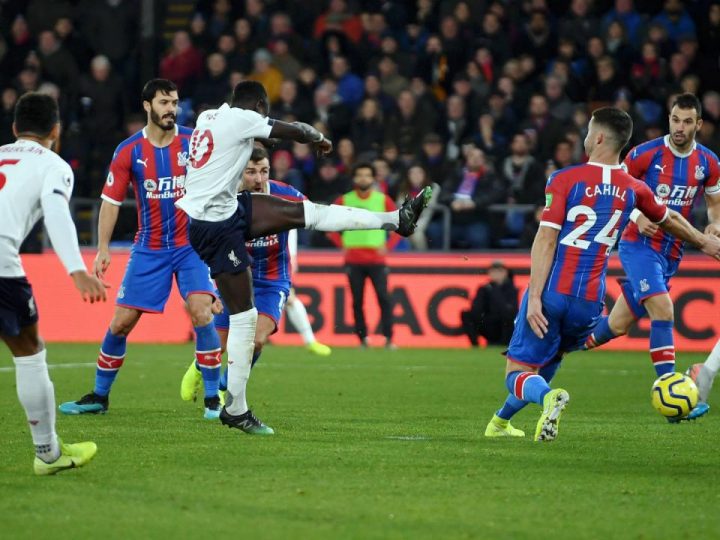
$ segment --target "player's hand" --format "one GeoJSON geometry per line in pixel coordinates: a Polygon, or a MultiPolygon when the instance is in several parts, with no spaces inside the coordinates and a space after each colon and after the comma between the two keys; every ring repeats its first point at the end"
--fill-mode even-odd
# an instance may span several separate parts
{"type": "Polygon", "coordinates": [[[318,142],[312,144],[314,150],[318,157],[321,157],[328,154],[332,152],[333,146],[332,141],[326,138],[318,142]]]}
{"type": "Polygon", "coordinates": [[[528,298],[528,306],[526,318],[531,328],[538,338],[543,339],[548,330],[548,322],[542,311],[542,304],[540,298],[528,298]]]}
{"type": "Polygon", "coordinates": [[[111,258],[109,250],[105,249],[99,249],[97,254],[94,260],[93,267],[94,273],[99,279],[103,279],[106,271],[110,267],[111,258]]]}
{"type": "Polygon", "coordinates": [[[71,274],[75,286],[81,294],[83,301],[93,303],[102,301],[106,301],[106,289],[109,286],[96,277],[90,275],[84,271],[78,271],[71,274]]]}
{"type": "Polygon", "coordinates": [[[713,223],[709,223],[705,229],[705,234],[716,236],[720,237],[720,225],[715,224],[713,223]]]}
{"type": "Polygon", "coordinates": [[[636,223],[641,234],[648,237],[652,237],[659,229],[658,225],[649,220],[645,215],[639,215],[636,223]]]}
{"type": "Polygon", "coordinates": [[[720,260],[720,240],[717,236],[705,234],[705,241],[702,246],[701,249],[702,252],[717,260],[720,260]]]}
{"type": "Polygon", "coordinates": [[[222,302],[219,298],[215,298],[212,304],[211,309],[213,315],[217,315],[222,313],[224,311],[222,302]]]}

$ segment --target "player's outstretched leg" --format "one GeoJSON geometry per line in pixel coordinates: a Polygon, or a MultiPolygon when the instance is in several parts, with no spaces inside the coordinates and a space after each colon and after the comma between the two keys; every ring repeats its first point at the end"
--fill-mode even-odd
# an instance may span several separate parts
{"type": "Polygon", "coordinates": [[[632,323],[646,314],[645,308],[635,299],[634,292],[627,278],[619,278],[617,281],[621,288],[623,294],[619,296],[609,316],[605,316],[601,318],[585,342],[585,349],[589,350],[600,346],[616,338],[626,334],[632,323]]]}
{"type": "Polygon", "coordinates": [[[329,356],[332,352],[331,348],[317,341],[316,339],[304,305],[294,294],[291,289],[291,298],[289,298],[285,308],[288,318],[293,325],[300,334],[308,350],[312,353],[321,356],[329,356]]]}
{"type": "Polygon", "coordinates": [[[279,233],[295,228],[302,228],[327,232],[340,232],[348,230],[369,230],[378,229],[394,231],[403,236],[409,236],[414,232],[417,221],[432,197],[432,188],[426,187],[415,197],[404,202],[399,210],[388,212],[372,212],[364,209],[335,205],[320,205],[307,200],[300,203],[287,201],[268,195],[253,193],[251,197],[252,207],[252,221],[249,238],[255,238],[279,233]]]}
{"type": "Polygon", "coordinates": [[[95,385],[94,390],[75,401],[61,403],[59,407],[60,412],[70,415],[91,414],[104,414],[109,409],[109,393],[118,373],[124,362],[126,351],[126,334],[115,335],[109,328],[100,349],[97,361],[95,385]]]}

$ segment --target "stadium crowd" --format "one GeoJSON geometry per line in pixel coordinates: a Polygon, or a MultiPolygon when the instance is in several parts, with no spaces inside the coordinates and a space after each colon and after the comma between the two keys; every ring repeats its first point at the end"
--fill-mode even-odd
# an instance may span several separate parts
{"type": "MultiPolygon", "coordinates": [[[[264,84],[273,102],[273,117],[312,123],[335,141],[336,151],[331,159],[317,160],[303,144],[278,145],[271,150],[272,177],[292,185],[317,202],[330,202],[351,189],[349,171],[356,161],[372,161],[379,188],[398,201],[430,184],[436,189],[432,212],[411,244],[415,248],[439,249],[447,232],[453,248],[527,247],[532,239],[548,173],[584,159],[583,140],[590,110],[609,103],[628,111],[636,124],[631,145],[666,133],[668,101],[678,92],[693,92],[702,98],[704,123],[697,139],[715,151],[720,150],[720,57],[720,0],[629,0],[395,0],[199,0],[186,25],[159,44],[156,75],[176,81],[181,91],[180,125],[191,125],[199,113],[224,101],[235,83],[247,78],[264,84]]],[[[11,128],[14,103],[22,93],[35,89],[57,96],[65,129],[60,152],[77,174],[75,196],[98,197],[115,146],[145,124],[137,98],[141,84],[140,0],[0,0],[0,145],[13,140],[11,128]]],[[[332,246],[322,235],[300,239],[319,247],[332,246]]]]}

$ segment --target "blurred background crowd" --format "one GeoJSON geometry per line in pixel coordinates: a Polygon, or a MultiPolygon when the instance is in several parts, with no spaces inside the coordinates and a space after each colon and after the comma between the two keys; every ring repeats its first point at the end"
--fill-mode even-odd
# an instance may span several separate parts
{"type": "MultiPolygon", "coordinates": [[[[718,152],[720,141],[720,0],[386,0],[0,0],[0,145],[12,141],[12,111],[18,96],[35,89],[57,96],[65,129],[59,151],[76,172],[76,197],[98,198],[115,145],[145,125],[139,96],[143,81],[156,76],[173,79],[181,90],[179,123],[191,126],[198,113],[224,102],[234,84],[246,78],[263,82],[272,101],[274,118],[312,123],[336,143],[334,156],[319,161],[301,144],[274,147],[271,154],[272,178],[294,185],[315,201],[329,203],[352,188],[348,172],[357,160],[373,162],[378,188],[398,201],[430,184],[437,189],[430,216],[412,242],[411,249],[480,249],[526,247],[532,242],[548,173],[584,159],[583,144],[589,110],[609,103],[627,110],[636,122],[632,145],[666,133],[668,102],[676,92],[693,92],[702,98],[704,122],[698,141],[718,152]]],[[[321,235],[301,238],[307,246],[330,247],[321,235]]]]}

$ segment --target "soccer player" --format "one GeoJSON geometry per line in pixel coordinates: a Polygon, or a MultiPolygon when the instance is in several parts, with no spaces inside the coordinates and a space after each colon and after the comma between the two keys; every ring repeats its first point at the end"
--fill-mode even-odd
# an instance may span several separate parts
{"type": "Polygon", "coordinates": [[[147,117],[147,124],[143,129],[121,143],[116,150],[103,191],[99,222],[99,242],[95,265],[96,276],[103,277],[111,262],[109,245],[120,207],[130,185],[134,188],[138,214],[138,229],[122,283],[117,294],[116,309],[98,356],[94,390],[76,401],[61,404],[60,411],[67,414],[104,413],[108,410],[110,389],[125,359],[127,338],[144,313],[162,313],[172,287],[173,275],[186,304],[196,333],[196,358],[201,368],[205,385],[205,419],[219,418],[221,406],[218,390],[221,363],[220,342],[213,323],[211,307],[214,299],[214,289],[207,267],[189,244],[187,215],[172,204],[183,194],[191,130],[175,124],[179,93],[174,83],[164,79],[153,79],[146,84],[142,92],[142,101],[147,117]]]}
{"type": "MultiPolygon", "coordinates": [[[[675,370],[675,352],[673,334],[674,319],[673,304],[669,294],[669,281],[677,271],[683,252],[683,242],[660,230],[636,210],[619,243],[619,255],[628,279],[621,281],[622,292],[608,317],[603,317],[588,339],[587,348],[592,349],[628,332],[634,321],[648,314],[651,320],[650,341],[650,355],[657,377],[675,370]]],[[[624,164],[629,174],[644,181],[664,204],[690,220],[693,207],[704,193],[710,223],[705,231],[720,236],[720,168],[717,155],[694,140],[702,125],[701,102],[692,94],[681,94],[674,100],[669,117],[670,133],[660,138],[646,142],[632,149],[625,158],[624,164]]],[[[702,406],[692,411],[690,418],[702,416],[708,409],[702,406]]]]}
{"type": "Polygon", "coordinates": [[[16,369],[16,383],[18,398],[25,411],[35,447],[34,472],[38,475],[51,475],[67,469],[83,466],[93,458],[98,448],[93,442],[63,444],[55,432],[55,408],[54,387],[49,377],[44,344],[38,333],[38,314],[31,286],[26,277],[19,254],[20,245],[38,220],[43,217],[52,245],[83,299],[92,303],[106,300],[105,287],[97,277],[88,275],[79,250],[76,230],[70,214],[68,203],[72,192],[74,180],[72,168],[50,149],[60,134],[58,106],[52,97],[35,93],[27,93],[18,100],[14,113],[13,131],[17,142],[0,147],[0,213],[3,225],[0,234],[0,337],[10,349],[16,369]]]}
{"type": "MultiPolygon", "coordinates": [[[[251,268],[252,272],[254,298],[258,313],[252,362],[254,366],[270,336],[276,332],[282,312],[291,289],[291,265],[290,234],[294,231],[285,231],[277,234],[253,239],[245,243],[252,260],[251,268]]],[[[246,190],[250,192],[268,194],[292,201],[301,201],[306,199],[304,195],[291,186],[283,183],[269,180],[270,163],[267,151],[260,147],[255,147],[243,172],[240,191],[246,190]]],[[[181,398],[187,401],[194,399],[197,394],[200,378],[200,372],[196,362],[192,362],[185,374],[181,384],[181,398]]],[[[223,305],[223,311],[215,315],[215,326],[220,337],[222,352],[226,350],[229,321],[228,309],[223,305]]],[[[227,386],[227,377],[226,372],[221,378],[220,389],[224,390],[227,386]]]]}
{"type": "Polygon", "coordinates": [[[221,410],[220,419],[223,424],[251,433],[272,434],[272,430],[255,417],[246,402],[246,385],[250,373],[258,311],[253,304],[250,259],[245,246],[245,240],[277,233],[294,228],[305,228],[327,232],[351,229],[379,229],[394,230],[405,236],[412,234],[417,220],[432,194],[428,187],[412,200],[407,200],[398,211],[379,213],[353,208],[317,205],[309,201],[294,202],[263,194],[244,192],[237,196],[237,179],[251,155],[255,138],[285,139],[310,144],[320,154],[330,153],[333,144],[313,127],[302,123],[288,123],[268,118],[270,104],[263,85],[253,81],[245,81],[234,86],[231,103],[201,113],[192,136],[185,196],[175,203],[191,217],[190,230],[191,244],[210,268],[229,313],[228,354],[228,391],[232,397],[232,403],[221,410]]]}
{"type": "Polygon", "coordinates": [[[662,228],[702,249],[704,253],[720,260],[720,239],[696,231],[682,215],[658,203],[647,185],[631,177],[618,163],[620,152],[632,134],[632,121],[629,115],[619,109],[607,107],[593,111],[585,141],[588,163],[559,170],[551,175],[546,186],[546,207],[531,250],[531,274],[529,288],[525,293],[507,354],[506,385],[510,393],[505,403],[488,424],[485,434],[490,437],[523,436],[523,432],[510,426],[509,419],[528,402],[540,404],[543,408],[534,436],[536,441],[553,441],[557,436],[560,414],[569,401],[568,391],[559,388],[551,390],[549,384],[558,368],[563,353],[580,349],[599,319],[603,308],[607,260],[619,232],[628,222],[631,211],[636,207],[662,228]]]}

